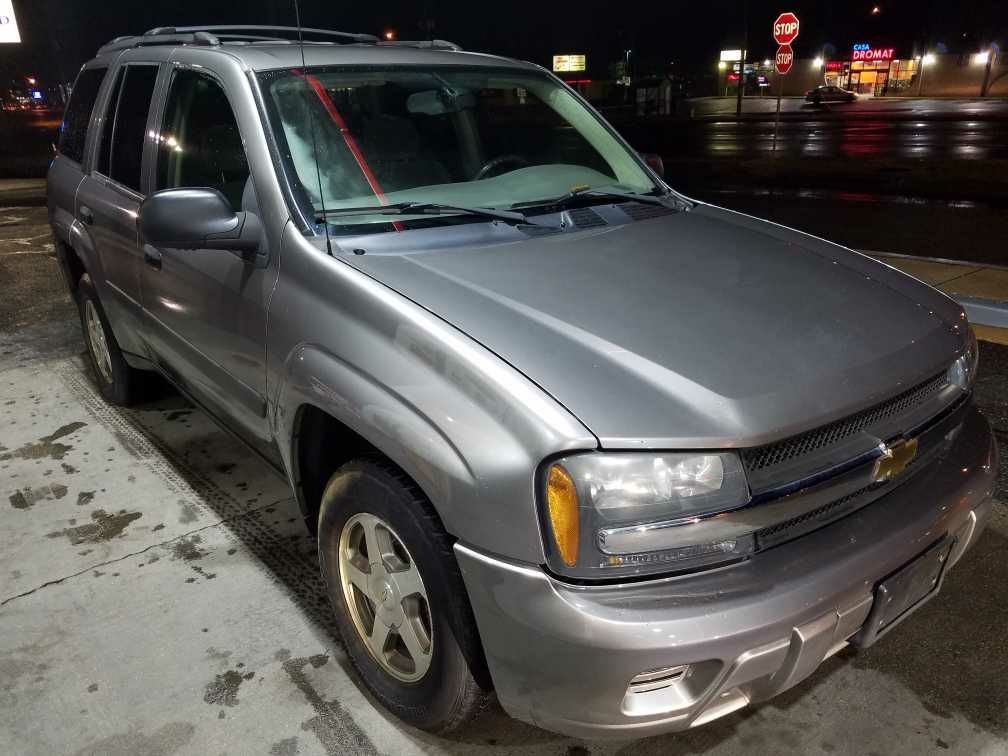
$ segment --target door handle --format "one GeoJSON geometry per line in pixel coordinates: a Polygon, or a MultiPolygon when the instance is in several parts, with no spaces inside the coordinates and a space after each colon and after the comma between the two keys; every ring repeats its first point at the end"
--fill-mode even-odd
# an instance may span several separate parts
{"type": "Polygon", "coordinates": [[[94,216],[92,211],[86,205],[81,205],[79,208],[79,217],[82,222],[87,225],[92,225],[94,222],[94,216]]]}
{"type": "Polygon", "coordinates": [[[145,244],[143,250],[144,262],[148,265],[159,270],[162,268],[162,255],[160,251],[150,245],[145,244]]]}

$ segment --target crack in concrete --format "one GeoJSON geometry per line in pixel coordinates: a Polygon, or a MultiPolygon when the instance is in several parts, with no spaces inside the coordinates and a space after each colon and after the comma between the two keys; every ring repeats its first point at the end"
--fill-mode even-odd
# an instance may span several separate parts
{"type": "Polygon", "coordinates": [[[140,550],[109,560],[92,565],[74,573],[47,581],[31,589],[4,599],[0,603],[0,608],[15,600],[29,596],[47,587],[59,584],[105,566],[115,564],[143,554],[153,549],[163,547],[180,540],[189,538],[193,535],[222,525],[248,518],[270,507],[274,507],[285,502],[287,498],[282,498],[274,502],[266,503],[242,513],[220,520],[157,543],[151,544],[140,550]]]}

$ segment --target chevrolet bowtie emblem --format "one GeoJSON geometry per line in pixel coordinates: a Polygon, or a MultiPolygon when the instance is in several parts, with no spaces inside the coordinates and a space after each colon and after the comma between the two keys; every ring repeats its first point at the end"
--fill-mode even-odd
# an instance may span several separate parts
{"type": "Polygon", "coordinates": [[[897,442],[892,444],[880,443],[879,448],[882,452],[882,456],[876,460],[873,472],[873,482],[880,483],[887,481],[903,472],[916,456],[918,448],[918,440],[914,438],[897,442]]]}

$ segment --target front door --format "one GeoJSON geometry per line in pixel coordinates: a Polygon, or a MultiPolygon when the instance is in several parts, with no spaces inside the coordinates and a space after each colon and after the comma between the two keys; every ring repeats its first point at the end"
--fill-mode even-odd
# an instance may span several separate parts
{"type": "MultiPolygon", "coordinates": [[[[256,257],[222,250],[154,248],[143,243],[142,292],[146,337],[156,361],[174,380],[224,422],[265,452],[269,437],[266,416],[266,304],[276,278],[275,268],[263,267],[256,257]]],[[[155,188],[207,187],[219,190],[235,209],[259,213],[239,127],[221,82],[207,72],[178,66],[171,74],[157,145],[155,188]]]]}

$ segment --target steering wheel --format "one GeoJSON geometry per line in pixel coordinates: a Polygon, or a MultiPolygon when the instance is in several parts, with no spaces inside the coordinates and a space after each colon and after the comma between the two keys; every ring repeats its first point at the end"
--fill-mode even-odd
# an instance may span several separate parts
{"type": "Polygon", "coordinates": [[[482,180],[486,178],[493,172],[502,165],[513,164],[517,167],[514,170],[518,168],[529,166],[529,161],[520,155],[514,154],[506,154],[488,160],[477,172],[473,180],[482,180]]]}

